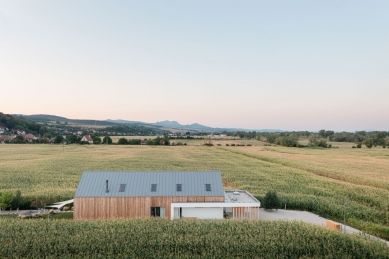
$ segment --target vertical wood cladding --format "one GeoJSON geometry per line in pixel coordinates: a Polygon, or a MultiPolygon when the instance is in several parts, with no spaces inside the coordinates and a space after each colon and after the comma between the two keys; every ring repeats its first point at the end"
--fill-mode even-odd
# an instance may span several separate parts
{"type": "Polygon", "coordinates": [[[216,196],[210,197],[206,196],[182,197],[177,196],[171,197],[166,197],[163,196],[159,197],[76,197],[74,200],[74,219],[78,220],[81,219],[93,219],[138,218],[146,218],[150,217],[150,207],[165,207],[165,217],[170,219],[170,210],[172,202],[224,202],[225,196],[216,196]]]}
{"type": "Polygon", "coordinates": [[[259,207],[234,207],[233,209],[232,218],[235,219],[244,219],[255,220],[259,220],[259,207]]]}

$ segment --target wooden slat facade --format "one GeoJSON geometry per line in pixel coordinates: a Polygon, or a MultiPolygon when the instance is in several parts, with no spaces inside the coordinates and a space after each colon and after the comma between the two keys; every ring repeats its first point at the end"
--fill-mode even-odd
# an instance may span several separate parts
{"type": "Polygon", "coordinates": [[[224,202],[225,198],[224,196],[203,196],[181,197],[180,196],[168,197],[160,196],[162,197],[78,197],[74,198],[74,219],[78,220],[83,219],[105,219],[128,218],[150,218],[150,207],[165,207],[165,217],[170,218],[171,202],[224,202]]]}
{"type": "Polygon", "coordinates": [[[233,207],[232,210],[232,219],[242,219],[255,220],[259,220],[259,207],[233,207]]]}

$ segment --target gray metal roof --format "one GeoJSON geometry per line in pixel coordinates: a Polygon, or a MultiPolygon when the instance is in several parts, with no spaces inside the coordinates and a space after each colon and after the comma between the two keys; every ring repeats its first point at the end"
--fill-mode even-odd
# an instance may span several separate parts
{"type": "Polygon", "coordinates": [[[112,197],[157,196],[224,196],[222,180],[220,172],[132,172],[104,172],[89,171],[83,172],[74,197],[112,197]],[[120,184],[126,184],[125,192],[119,192],[120,184]],[[177,193],[176,189],[176,184],[182,184],[182,191],[177,193]],[[157,184],[157,190],[154,192],[151,191],[151,184],[157,184]],[[211,191],[206,191],[206,184],[211,184],[211,191]],[[106,179],[108,183],[109,192],[106,194],[106,179]]]}

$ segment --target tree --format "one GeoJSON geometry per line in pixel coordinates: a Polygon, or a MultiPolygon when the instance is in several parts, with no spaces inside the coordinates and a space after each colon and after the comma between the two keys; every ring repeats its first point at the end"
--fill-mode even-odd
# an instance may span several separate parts
{"type": "Polygon", "coordinates": [[[54,143],[58,144],[62,143],[64,139],[62,135],[57,135],[55,138],[54,143]]]}
{"type": "Polygon", "coordinates": [[[326,137],[325,132],[327,132],[323,129],[321,130],[319,130],[319,135],[323,138],[325,138],[326,137]]]}
{"type": "Polygon", "coordinates": [[[102,143],[104,144],[108,144],[106,143],[111,144],[112,144],[112,140],[109,136],[105,136],[103,139],[102,143]]]}
{"type": "Polygon", "coordinates": [[[325,131],[325,137],[332,137],[330,136],[334,135],[334,131],[330,130],[326,130],[328,131],[325,131]]]}
{"type": "Polygon", "coordinates": [[[9,190],[5,190],[1,193],[0,200],[0,208],[4,210],[10,207],[11,207],[12,201],[13,199],[12,192],[8,191],[9,190]]]}
{"type": "Polygon", "coordinates": [[[298,143],[298,135],[294,134],[292,135],[286,136],[281,138],[280,144],[283,146],[290,147],[296,147],[298,143]]]}
{"type": "Polygon", "coordinates": [[[23,197],[21,195],[21,191],[19,190],[17,190],[15,195],[12,200],[12,204],[11,204],[13,208],[15,208],[19,209],[20,205],[24,204],[23,203],[23,197]]]}
{"type": "Polygon", "coordinates": [[[96,136],[93,136],[92,139],[93,139],[93,143],[96,144],[101,144],[102,141],[100,137],[96,136]]]}
{"type": "Polygon", "coordinates": [[[130,139],[128,142],[129,145],[140,145],[141,143],[141,139],[130,139]]]}
{"type": "Polygon", "coordinates": [[[271,210],[276,209],[276,210],[280,207],[280,203],[281,204],[276,192],[277,191],[268,191],[265,196],[263,201],[262,206],[263,206],[265,210],[271,210]]]}
{"type": "Polygon", "coordinates": [[[25,144],[26,142],[26,140],[20,135],[16,136],[13,140],[12,138],[12,143],[21,144],[25,144]]]}
{"type": "Polygon", "coordinates": [[[169,137],[166,133],[163,138],[163,141],[164,145],[170,145],[170,142],[169,137]]]}
{"type": "Polygon", "coordinates": [[[309,146],[313,146],[326,148],[329,147],[325,139],[323,139],[311,138],[309,141],[309,146]]]}
{"type": "Polygon", "coordinates": [[[127,139],[123,138],[121,138],[118,140],[118,144],[120,145],[124,145],[128,144],[128,143],[127,139]]]}
{"type": "Polygon", "coordinates": [[[365,140],[365,144],[368,149],[369,147],[369,149],[373,147],[374,143],[374,139],[373,138],[369,138],[365,140]]]}
{"type": "Polygon", "coordinates": [[[78,142],[78,138],[77,135],[71,134],[72,135],[67,135],[67,138],[66,139],[68,144],[72,144],[78,142]]]}

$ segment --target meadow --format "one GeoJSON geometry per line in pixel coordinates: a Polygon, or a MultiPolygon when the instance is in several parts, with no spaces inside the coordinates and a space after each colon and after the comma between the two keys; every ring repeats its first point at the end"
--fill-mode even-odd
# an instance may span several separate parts
{"type": "Polygon", "coordinates": [[[68,145],[64,149],[58,145],[0,145],[0,190],[8,189],[12,191],[21,190],[23,195],[38,205],[72,198],[77,187],[78,182],[83,171],[91,170],[102,171],[137,171],[190,170],[221,171],[225,189],[245,189],[261,200],[267,191],[276,190],[282,201],[282,208],[312,211],[322,216],[342,221],[344,210],[344,198],[347,198],[347,221],[355,227],[388,239],[389,235],[389,181],[387,168],[389,168],[389,149],[378,148],[368,149],[352,149],[346,146],[331,149],[309,148],[289,148],[278,146],[264,146],[261,141],[251,140],[252,146],[238,147],[224,146],[227,142],[232,144],[232,140],[215,140],[213,147],[196,146],[202,140],[195,140],[190,146],[168,146],[68,145]],[[218,147],[216,143],[224,143],[218,147]]]}
{"type": "Polygon", "coordinates": [[[145,219],[138,220],[82,221],[56,220],[57,221],[38,220],[16,221],[0,219],[0,257],[5,258],[343,258],[389,258],[389,249],[384,242],[372,241],[363,236],[351,236],[320,227],[299,222],[239,221],[197,221],[145,219]]]}

